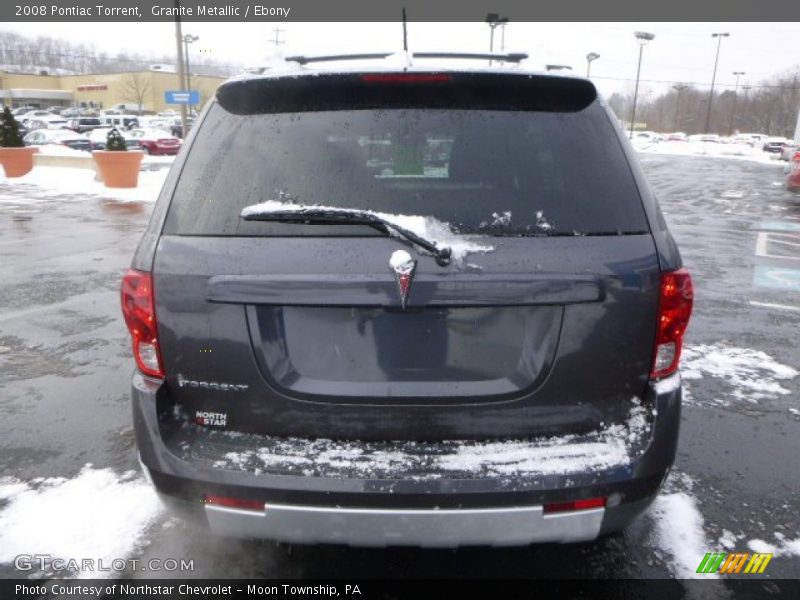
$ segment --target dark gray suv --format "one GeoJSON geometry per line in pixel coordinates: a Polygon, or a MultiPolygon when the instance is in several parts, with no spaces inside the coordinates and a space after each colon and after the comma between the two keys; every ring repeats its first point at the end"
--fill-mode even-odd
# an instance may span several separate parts
{"type": "Polygon", "coordinates": [[[472,70],[385,66],[329,71],[299,66],[227,81],[204,110],[166,180],[149,225],[122,285],[122,305],[136,358],[132,400],[137,443],[143,467],[164,500],[184,514],[198,516],[219,534],[296,542],[448,547],[583,541],[623,528],[652,502],[673,462],[678,437],[681,394],[678,360],[693,301],[691,280],[630,145],[590,80],[497,67],[472,70]]]}

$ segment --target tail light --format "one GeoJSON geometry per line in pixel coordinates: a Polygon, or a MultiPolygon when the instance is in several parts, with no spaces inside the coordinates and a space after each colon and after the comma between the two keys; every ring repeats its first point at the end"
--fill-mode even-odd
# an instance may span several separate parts
{"type": "Polygon", "coordinates": [[[595,498],[590,498],[564,502],[546,503],[543,507],[543,514],[549,514],[581,510],[585,510],[606,507],[606,497],[597,497],[595,498]]]}
{"type": "Polygon", "coordinates": [[[451,80],[451,76],[443,73],[388,73],[386,74],[381,73],[377,74],[365,74],[361,76],[361,81],[372,83],[421,83],[446,82],[451,80]]]}
{"type": "Polygon", "coordinates": [[[660,288],[657,329],[653,365],[651,372],[651,378],[661,378],[672,374],[678,369],[683,337],[690,318],[693,302],[693,289],[691,277],[687,270],[680,269],[672,272],[662,273],[660,283],[660,288]]]}
{"type": "Polygon", "coordinates": [[[143,374],[160,378],[164,377],[159,348],[155,310],[152,277],[150,273],[133,270],[129,270],[123,278],[121,288],[121,302],[123,315],[133,341],[133,351],[137,366],[143,374]]]}
{"type": "Polygon", "coordinates": [[[203,503],[227,508],[232,508],[246,510],[261,511],[265,511],[265,502],[257,500],[207,494],[203,498],[203,503]]]}

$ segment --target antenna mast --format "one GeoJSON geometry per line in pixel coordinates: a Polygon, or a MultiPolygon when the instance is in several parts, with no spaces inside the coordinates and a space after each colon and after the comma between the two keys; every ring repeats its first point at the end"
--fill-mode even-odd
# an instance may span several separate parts
{"type": "Polygon", "coordinates": [[[405,52],[409,51],[408,50],[407,38],[406,15],[406,10],[404,6],[402,9],[403,38],[403,47],[405,52]]]}

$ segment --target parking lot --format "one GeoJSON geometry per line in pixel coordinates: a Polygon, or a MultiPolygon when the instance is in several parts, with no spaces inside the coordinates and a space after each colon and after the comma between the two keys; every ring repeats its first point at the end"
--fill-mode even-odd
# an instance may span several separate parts
{"type": "MultiPolygon", "coordinates": [[[[278,546],[271,543],[220,539],[167,515],[138,471],[129,407],[131,360],[128,335],[119,310],[118,286],[151,211],[153,203],[74,193],[45,193],[35,185],[0,184],[0,470],[0,577],[20,576],[13,559],[23,552],[68,556],[193,559],[193,569],[179,574],[190,577],[680,577],[692,576],[703,553],[717,551],[774,552],[764,577],[800,578],[800,482],[796,467],[800,444],[800,350],[796,341],[800,320],[800,196],[784,190],[782,165],[720,157],[672,156],[650,153],[640,156],[695,283],[695,311],[687,335],[683,368],[685,396],[680,445],[674,470],[658,502],[624,534],[587,544],[516,549],[468,549],[450,550],[318,548],[278,546]]],[[[168,572],[127,567],[123,573],[136,577],[176,576],[168,572]]],[[[32,576],[53,575],[53,570],[35,568],[26,573],[32,576]]]]}

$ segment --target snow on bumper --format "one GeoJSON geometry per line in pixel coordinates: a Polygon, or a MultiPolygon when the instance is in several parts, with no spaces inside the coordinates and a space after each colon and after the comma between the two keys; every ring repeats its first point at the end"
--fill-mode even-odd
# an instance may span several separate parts
{"type": "Polygon", "coordinates": [[[645,409],[637,398],[632,398],[628,421],[585,434],[522,440],[483,442],[474,441],[412,442],[355,442],[320,439],[283,438],[212,431],[204,434],[209,444],[190,442],[196,429],[191,425],[186,425],[186,442],[180,446],[185,451],[191,451],[194,458],[202,458],[216,469],[340,479],[363,478],[389,480],[397,479],[486,478],[567,474],[597,471],[625,465],[642,452],[649,437],[650,428],[645,409]],[[237,448],[220,457],[217,453],[227,437],[237,448]]]}
{"type": "Polygon", "coordinates": [[[674,460],[680,419],[680,376],[650,384],[641,401],[633,400],[626,421],[587,434],[524,440],[484,442],[349,442],[272,437],[210,430],[190,425],[168,426],[159,422],[156,409],[159,385],[135,374],[133,389],[134,423],[142,461],[162,497],[185,516],[198,516],[219,534],[302,542],[323,542],[372,545],[454,546],[472,544],[512,545],[548,541],[579,541],[621,528],[648,507],[674,460]],[[544,504],[596,497],[607,498],[606,508],[566,512],[563,520],[543,511],[544,504]],[[263,502],[264,510],[247,510],[202,503],[207,494],[263,502]]]}

